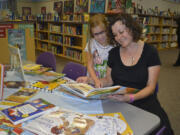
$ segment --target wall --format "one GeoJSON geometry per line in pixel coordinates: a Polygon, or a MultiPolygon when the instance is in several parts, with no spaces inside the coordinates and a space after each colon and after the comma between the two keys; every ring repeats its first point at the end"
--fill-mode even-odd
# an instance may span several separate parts
{"type": "MultiPolygon", "coordinates": [[[[131,0],[134,2],[137,4],[137,3],[141,5],[146,9],[151,8],[155,8],[157,5],[159,9],[161,11],[167,11],[169,7],[172,10],[170,11],[175,11],[180,14],[180,3],[170,2],[167,0],[131,0]]],[[[45,6],[46,8],[46,13],[51,12],[51,13],[55,12],[53,10],[53,5],[55,1],[61,1],[59,0],[48,0],[50,1],[46,0],[45,2],[24,2],[21,0],[19,0],[17,5],[18,5],[17,9],[21,16],[22,14],[22,7],[31,7],[32,11],[31,12],[33,15],[40,14],[41,10],[41,7],[45,6]]]]}
{"type": "Polygon", "coordinates": [[[168,9],[168,8],[172,11],[174,11],[180,14],[180,3],[172,2],[167,1],[169,0],[132,0],[132,1],[141,5],[146,9],[153,8],[155,8],[157,6],[159,9],[159,11],[167,11],[168,9]]]}

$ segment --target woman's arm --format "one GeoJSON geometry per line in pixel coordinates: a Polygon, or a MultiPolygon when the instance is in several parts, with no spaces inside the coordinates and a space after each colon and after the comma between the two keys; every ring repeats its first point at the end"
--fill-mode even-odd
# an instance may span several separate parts
{"type": "Polygon", "coordinates": [[[159,76],[160,70],[160,65],[156,65],[158,66],[153,66],[148,68],[148,77],[149,75],[148,80],[146,87],[139,91],[138,93],[134,94],[134,99],[136,100],[144,98],[154,93],[157,82],[159,76]]]}
{"type": "Polygon", "coordinates": [[[146,87],[141,90],[135,94],[131,94],[119,95],[110,95],[109,98],[125,102],[131,102],[137,100],[142,99],[149,96],[154,93],[157,82],[159,75],[160,71],[160,67],[158,64],[157,66],[153,66],[148,68],[148,81],[146,87]]]}

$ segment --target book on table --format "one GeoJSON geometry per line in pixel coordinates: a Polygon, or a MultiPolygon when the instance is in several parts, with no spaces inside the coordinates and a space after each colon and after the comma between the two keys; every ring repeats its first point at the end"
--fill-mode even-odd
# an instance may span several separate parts
{"type": "Polygon", "coordinates": [[[32,101],[26,102],[23,103],[16,106],[11,107],[1,110],[1,113],[5,116],[15,125],[17,125],[18,124],[34,118],[39,116],[43,114],[50,113],[52,111],[54,111],[58,109],[58,107],[51,103],[46,101],[46,100],[39,98],[40,99],[36,99],[32,101]]]}
{"type": "Polygon", "coordinates": [[[39,90],[29,88],[25,88],[23,87],[21,88],[16,92],[12,94],[6,98],[4,99],[6,100],[16,102],[22,103],[28,100],[36,94],[37,94],[39,90]]]}
{"type": "Polygon", "coordinates": [[[95,88],[88,84],[82,83],[72,83],[70,84],[62,84],[61,87],[65,89],[62,90],[65,90],[71,93],[79,96],[83,98],[98,99],[96,98],[102,99],[106,97],[108,95],[114,93],[120,89],[122,87],[120,86],[115,86],[100,88],[95,88]]]}
{"type": "Polygon", "coordinates": [[[15,125],[9,120],[4,116],[2,115],[0,115],[0,135],[34,135],[36,134],[29,131],[25,130],[22,128],[22,124],[19,124],[15,125]]]}
{"type": "Polygon", "coordinates": [[[98,114],[94,114],[90,115],[73,112],[68,110],[58,109],[59,110],[41,116],[36,119],[33,120],[26,124],[23,128],[26,130],[30,131],[39,135],[49,134],[53,134],[78,135],[82,134],[85,135],[104,135],[106,134],[111,135],[115,135],[119,134],[124,135],[133,135],[133,132],[121,113],[116,113],[98,114]]]}

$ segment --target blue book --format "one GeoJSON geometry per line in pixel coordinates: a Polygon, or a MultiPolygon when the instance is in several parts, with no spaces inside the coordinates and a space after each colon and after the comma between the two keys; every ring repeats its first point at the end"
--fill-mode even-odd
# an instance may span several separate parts
{"type": "Polygon", "coordinates": [[[19,105],[8,108],[1,110],[2,114],[8,118],[14,125],[16,125],[18,124],[34,118],[39,116],[43,114],[49,113],[53,111],[55,111],[59,108],[53,104],[50,103],[43,99],[40,98],[32,101],[31,101],[20,104],[19,105]]]}

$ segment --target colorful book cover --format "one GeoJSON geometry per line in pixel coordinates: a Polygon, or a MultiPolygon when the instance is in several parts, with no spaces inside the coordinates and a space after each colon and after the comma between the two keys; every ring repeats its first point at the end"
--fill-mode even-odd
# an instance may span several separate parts
{"type": "Polygon", "coordinates": [[[90,0],[76,0],[75,7],[75,13],[88,13],[89,1],[90,0]]]}
{"type": "Polygon", "coordinates": [[[25,71],[29,71],[36,70],[41,69],[39,68],[43,65],[37,64],[27,64],[23,66],[23,68],[25,71]]]}
{"type": "Polygon", "coordinates": [[[22,88],[24,87],[21,88],[16,92],[6,98],[5,99],[5,100],[10,101],[21,103],[22,103],[28,100],[33,96],[38,93],[38,90],[29,88],[22,88]]]}
{"type": "Polygon", "coordinates": [[[4,65],[0,64],[0,100],[4,99],[3,98],[3,94],[4,84],[4,71],[5,73],[4,69],[4,65]]]}
{"type": "Polygon", "coordinates": [[[8,108],[1,110],[1,113],[5,116],[15,125],[17,125],[18,124],[34,118],[46,113],[51,113],[49,112],[54,111],[58,109],[58,107],[54,106],[56,105],[50,103],[43,99],[40,98],[32,101],[31,101],[23,103],[19,105],[8,108]]]}
{"type": "Polygon", "coordinates": [[[97,114],[92,114],[88,116],[92,116],[97,118],[97,120],[95,122],[94,126],[93,127],[87,134],[88,135],[92,135],[90,134],[96,135],[103,134],[107,134],[107,133],[111,135],[115,134],[120,135],[133,135],[133,132],[129,125],[125,119],[121,112],[116,112],[118,113],[113,113],[97,114]]]}
{"type": "Polygon", "coordinates": [[[27,87],[34,89],[41,90],[47,92],[51,92],[51,93],[58,89],[59,89],[59,88],[61,84],[65,84],[69,82],[69,80],[65,78],[60,78],[54,81],[49,82],[47,81],[37,81],[32,83],[27,87]]]}
{"type": "Polygon", "coordinates": [[[6,81],[5,83],[4,81],[4,86],[7,88],[16,88],[25,87],[26,83],[27,82],[21,81],[6,81]]]}
{"type": "Polygon", "coordinates": [[[26,125],[23,128],[30,131],[35,133],[39,135],[44,135],[46,134],[51,135],[56,134],[71,135],[85,135],[88,130],[94,125],[94,121],[86,116],[85,114],[82,114],[65,110],[62,110],[60,109],[58,110],[42,116],[30,122],[26,125]]]}
{"type": "Polygon", "coordinates": [[[105,6],[106,0],[90,0],[90,13],[105,13],[105,6]]]}
{"type": "Polygon", "coordinates": [[[64,3],[64,13],[67,14],[73,14],[74,12],[74,0],[65,0],[64,3]]]}
{"type": "Polygon", "coordinates": [[[107,11],[105,12],[110,13],[115,13],[122,12],[125,8],[125,0],[108,0],[107,7],[107,11]]]}
{"type": "Polygon", "coordinates": [[[0,115],[0,134],[3,135],[25,135],[25,134],[30,135],[34,135],[36,134],[29,132],[31,131],[26,131],[22,129],[22,125],[21,124],[15,125],[9,120],[4,116],[0,115]]]}

